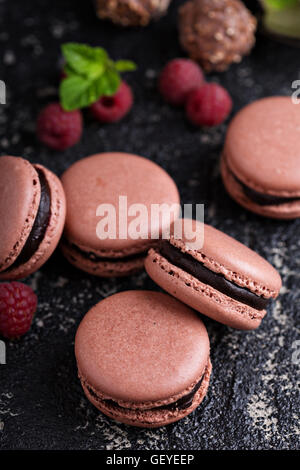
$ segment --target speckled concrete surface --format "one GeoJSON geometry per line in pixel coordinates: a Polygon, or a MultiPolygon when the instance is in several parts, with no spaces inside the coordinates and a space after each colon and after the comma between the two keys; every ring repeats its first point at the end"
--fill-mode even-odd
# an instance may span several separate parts
{"type": "MultiPolygon", "coordinates": [[[[210,337],[213,368],[212,383],[205,401],[193,414],[176,424],[156,430],[135,429],[112,422],[94,409],[84,397],[77,377],[73,351],[75,331],[85,312],[99,300],[117,291],[133,288],[157,289],[145,273],[124,279],[101,280],[77,271],[66,262],[58,251],[44,267],[26,281],[38,292],[39,306],[31,332],[19,341],[7,342],[7,364],[0,367],[0,449],[7,449],[235,449],[300,449],[299,407],[300,363],[299,344],[300,270],[299,239],[300,221],[285,222],[265,220],[245,211],[228,198],[224,190],[219,175],[218,161],[227,124],[211,130],[196,130],[187,125],[181,110],[174,109],[163,103],[156,89],[156,74],[168,59],[182,54],[177,41],[176,24],[176,9],[180,1],[174,0],[169,16],[145,29],[122,30],[96,20],[91,3],[71,0],[35,0],[20,3],[2,0],[0,4],[0,55],[2,62],[0,78],[6,82],[8,104],[0,106],[0,152],[24,156],[33,162],[39,162],[59,174],[71,163],[84,156],[95,152],[119,150],[145,155],[163,166],[176,180],[184,203],[204,203],[206,221],[242,241],[265,257],[280,270],[284,285],[281,296],[271,307],[259,330],[252,332],[238,332],[204,318],[210,337]],[[139,64],[139,71],[127,77],[135,92],[135,105],[130,115],[118,125],[100,126],[85,115],[86,124],[82,141],[77,146],[62,153],[49,151],[36,141],[34,127],[37,112],[46,103],[55,99],[59,75],[59,48],[61,43],[71,40],[106,46],[113,58],[131,58],[139,64]]],[[[299,51],[261,37],[250,57],[224,74],[212,75],[208,78],[217,80],[231,91],[236,110],[256,98],[273,94],[291,94],[291,81],[299,79],[299,51]]]]}

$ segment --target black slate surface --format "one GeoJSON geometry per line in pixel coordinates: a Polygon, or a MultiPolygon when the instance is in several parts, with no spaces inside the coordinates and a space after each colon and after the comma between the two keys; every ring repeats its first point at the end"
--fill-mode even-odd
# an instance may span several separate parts
{"type": "MultiPolygon", "coordinates": [[[[285,222],[265,220],[243,210],[226,195],[219,176],[218,163],[227,124],[211,130],[194,129],[188,125],[181,110],[174,109],[163,103],[156,89],[157,73],[169,58],[184,55],[178,44],[176,26],[176,9],[181,2],[174,0],[168,17],[144,29],[123,30],[97,20],[90,2],[70,0],[35,0],[23,2],[5,0],[0,2],[0,77],[7,85],[7,105],[0,105],[0,154],[22,155],[33,162],[40,162],[59,174],[72,163],[84,156],[97,152],[117,150],[145,155],[164,167],[176,180],[184,203],[205,203],[205,221],[239,239],[265,257],[279,269],[285,284],[280,298],[274,302],[260,328],[253,332],[235,331],[204,318],[210,336],[213,374],[208,396],[194,413],[178,423],[156,430],[135,429],[114,422],[99,413],[84,397],[77,377],[73,351],[75,330],[86,311],[103,297],[125,289],[157,289],[145,273],[124,279],[102,280],[78,271],[67,263],[58,251],[41,270],[26,280],[38,293],[39,307],[31,331],[21,341],[7,342],[7,364],[0,367],[0,449],[299,449],[299,361],[296,348],[299,340],[300,271],[299,238],[300,220],[285,222]],[[131,114],[119,124],[100,126],[85,114],[85,128],[81,143],[62,153],[51,151],[38,143],[35,136],[34,125],[38,110],[46,103],[55,99],[59,75],[60,44],[67,41],[79,41],[106,47],[114,58],[131,58],[139,65],[138,71],[126,77],[134,90],[135,104],[131,114]]],[[[263,96],[291,93],[291,82],[299,77],[299,51],[258,36],[257,44],[251,55],[225,73],[211,75],[208,80],[217,80],[229,90],[233,98],[235,112],[247,103],[263,96]]]]}

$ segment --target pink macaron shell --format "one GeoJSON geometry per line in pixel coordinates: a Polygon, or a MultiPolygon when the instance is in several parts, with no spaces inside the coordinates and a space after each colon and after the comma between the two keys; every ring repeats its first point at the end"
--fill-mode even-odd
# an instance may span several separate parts
{"type": "Polygon", "coordinates": [[[228,166],[233,173],[245,184],[256,191],[277,196],[289,197],[300,196],[300,106],[293,103],[291,97],[285,96],[276,96],[258,100],[243,108],[234,118],[230,124],[227,133],[224,149],[228,166]]]}
{"type": "Polygon", "coordinates": [[[103,401],[96,399],[89,391],[87,387],[83,386],[84,392],[91,403],[107,416],[117,421],[133,426],[147,428],[155,428],[173,423],[183,418],[193,412],[200,404],[206,395],[208,389],[212,367],[209,359],[199,390],[198,390],[195,395],[191,406],[181,410],[177,409],[173,410],[154,409],[148,410],[134,410],[126,408],[122,409],[117,409],[103,401]]]}
{"type": "MultiPolygon", "coordinates": [[[[177,188],[171,177],[159,166],[146,158],[130,154],[116,152],[92,155],[73,164],[62,176],[62,182],[66,193],[67,203],[67,215],[65,229],[65,236],[69,243],[73,243],[84,251],[91,251],[96,254],[109,256],[119,251],[130,254],[141,252],[145,241],[143,238],[135,239],[119,234],[117,227],[116,239],[101,239],[97,236],[96,229],[101,217],[95,213],[100,204],[111,204],[116,210],[117,222],[119,218],[119,196],[127,196],[128,207],[134,204],[144,204],[148,210],[149,218],[151,204],[179,204],[179,196],[177,188]]],[[[135,217],[130,215],[127,222],[124,217],[121,221],[122,228],[127,232],[128,224],[135,217]]],[[[159,232],[164,228],[164,224],[156,223],[159,232]]],[[[145,230],[141,233],[144,237],[149,238],[149,231],[145,230]]],[[[141,223],[142,230],[147,224],[141,223]]],[[[178,216],[178,210],[174,218],[178,216]]]]}
{"type": "Polygon", "coordinates": [[[221,159],[221,173],[224,185],[228,193],[235,201],[248,210],[264,217],[267,217],[284,220],[294,219],[300,217],[300,200],[296,200],[291,202],[277,205],[263,205],[257,204],[247,197],[238,181],[237,181],[228,167],[225,154],[221,159]]]}
{"type": "Polygon", "coordinates": [[[38,249],[30,259],[25,263],[4,273],[0,273],[0,279],[11,280],[24,278],[36,271],[47,261],[55,249],[60,239],[64,225],[66,210],[66,204],[64,192],[59,178],[53,173],[41,165],[34,165],[35,169],[40,169],[44,174],[49,185],[51,197],[51,213],[48,227],[44,237],[38,249]]]}
{"type": "Polygon", "coordinates": [[[171,243],[184,251],[188,251],[194,258],[202,262],[206,267],[215,272],[223,274],[227,280],[233,281],[241,287],[248,287],[251,291],[267,297],[277,297],[282,284],[281,278],[278,272],[270,263],[248,247],[221,231],[199,221],[186,219],[178,219],[173,226],[173,230],[175,234],[178,227],[183,226],[181,239],[172,239],[171,243]],[[203,237],[199,236],[194,236],[199,233],[203,233],[203,237]]]}
{"type": "Polygon", "coordinates": [[[184,394],[186,389],[199,381],[203,374],[209,358],[209,340],[205,327],[198,317],[190,308],[164,293],[148,291],[125,291],[104,299],[89,311],[80,324],[75,338],[75,351],[79,373],[82,380],[90,385],[104,399],[113,399],[119,403],[145,409],[150,407],[159,400],[162,405],[172,402],[184,394]]]}
{"type": "Polygon", "coordinates": [[[217,321],[233,328],[244,330],[249,330],[256,329],[260,324],[262,319],[267,311],[258,311],[227,296],[208,285],[201,282],[186,272],[170,263],[158,253],[151,249],[145,262],[145,268],[149,276],[162,288],[170,294],[199,312],[217,321]]]}
{"type": "Polygon", "coordinates": [[[11,266],[18,256],[22,249],[32,228],[39,206],[41,191],[38,175],[33,166],[26,160],[20,157],[6,156],[2,156],[0,159],[0,236],[1,243],[0,248],[0,272],[5,270],[11,266]]]}
{"type": "Polygon", "coordinates": [[[131,275],[143,269],[145,256],[138,256],[130,260],[122,261],[122,257],[116,259],[111,261],[94,262],[83,256],[68,244],[61,242],[61,248],[62,252],[69,262],[79,269],[95,276],[104,277],[119,277],[131,275]]]}

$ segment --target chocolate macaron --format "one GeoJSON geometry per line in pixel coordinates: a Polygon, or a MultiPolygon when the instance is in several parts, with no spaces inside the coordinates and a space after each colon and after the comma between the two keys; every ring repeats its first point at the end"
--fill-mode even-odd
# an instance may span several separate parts
{"type": "Polygon", "coordinates": [[[292,219],[300,216],[300,106],[293,103],[291,97],[278,96],[261,99],[252,103],[241,110],[233,119],[228,129],[221,162],[221,171],[224,184],[231,197],[244,207],[260,215],[281,219],[292,219]]]}
{"type": "Polygon", "coordinates": [[[1,156],[0,162],[0,280],[11,280],[23,278],[34,272],[44,264],[56,248],[62,233],[65,219],[65,212],[66,208],[64,192],[60,180],[50,171],[41,165],[31,163],[23,158],[10,156],[1,156]]]}
{"type": "Polygon", "coordinates": [[[209,354],[209,340],[204,324],[190,308],[164,293],[148,291],[125,291],[102,300],[88,312],[81,322],[76,335],[75,348],[79,377],[86,396],[98,409],[111,418],[124,423],[141,427],[158,427],[174,422],[188,415],[200,404],[207,392],[211,370],[209,354]]]}
{"type": "Polygon", "coordinates": [[[159,237],[163,231],[169,228],[171,222],[177,218],[180,208],[179,204],[180,200],[177,188],[171,177],[159,166],[146,158],[126,153],[104,153],[90,156],[75,163],[63,174],[62,181],[67,201],[67,213],[64,237],[62,244],[63,253],[72,264],[88,273],[104,277],[128,275],[142,268],[147,251],[157,241],[150,236],[153,229],[159,237]],[[162,205],[161,217],[151,220],[151,205],[162,205]],[[170,218],[163,216],[173,204],[175,211],[170,213],[170,218]],[[136,226],[134,221],[140,210],[139,220],[136,226]],[[135,234],[130,233],[131,228],[137,228],[135,234]],[[111,234],[107,234],[109,227],[113,229],[111,234]]]}
{"type": "MultiPolygon", "coordinates": [[[[196,221],[189,221],[182,232],[182,238],[171,236],[169,240],[162,240],[160,247],[150,250],[145,262],[145,268],[151,278],[161,287],[172,295],[196,310],[222,323],[234,328],[248,330],[257,328],[266,314],[267,304],[272,298],[276,298],[281,287],[281,279],[277,271],[264,259],[252,250],[226,234],[212,227],[196,221]],[[195,239],[195,233],[204,230],[204,238],[195,239]]],[[[177,220],[173,226],[177,229],[184,220],[177,220]]]]}

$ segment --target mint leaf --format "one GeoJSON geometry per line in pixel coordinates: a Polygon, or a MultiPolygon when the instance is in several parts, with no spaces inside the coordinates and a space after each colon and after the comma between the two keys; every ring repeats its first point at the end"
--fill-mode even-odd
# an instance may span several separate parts
{"type": "Polygon", "coordinates": [[[296,6],[298,3],[299,5],[299,0],[265,0],[262,2],[266,4],[266,8],[273,8],[279,10],[287,9],[296,6]]]}
{"type": "Polygon", "coordinates": [[[75,75],[73,74],[77,75],[75,71],[70,67],[67,65],[65,65],[63,69],[64,73],[68,76],[75,75]]]}
{"type": "Polygon", "coordinates": [[[83,77],[75,75],[71,75],[73,76],[68,77],[61,81],[59,90],[60,100],[61,105],[65,111],[72,111],[84,107],[88,106],[96,101],[102,93],[102,90],[97,80],[89,79],[89,80],[83,77]]]}
{"type": "Polygon", "coordinates": [[[102,95],[109,96],[113,96],[117,91],[120,85],[121,79],[119,74],[116,70],[112,69],[110,69],[98,79],[99,83],[101,82],[102,90],[102,95]]]}
{"type": "Polygon", "coordinates": [[[73,72],[81,75],[92,76],[98,76],[103,73],[105,68],[105,64],[108,60],[108,56],[105,50],[101,48],[97,47],[94,48],[84,44],[71,43],[67,43],[62,46],[62,52],[66,62],[66,64],[73,72]]]}
{"type": "Polygon", "coordinates": [[[127,60],[119,60],[115,62],[115,68],[120,72],[133,71],[137,68],[135,63],[131,61],[127,60]]]}
{"type": "Polygon", "coordinates": [[[132,61],[126,60],[119,60],[115,62],[110,59],[106,51],[100,47],[92,47],[85,44],[71,43],[62,44],[62,52],[65,59],[64,71],[67,77],[61,81],[59,92],[61,105],[66,111],[70,111],[88,106],[95,102],[102,96],[113,96],[117,91],[121,82],[120,72],[136,70],[136,66],[132,61]]]}

